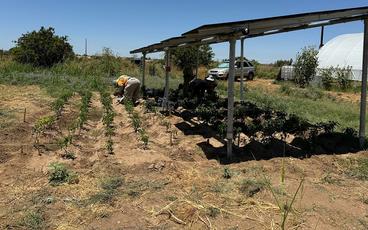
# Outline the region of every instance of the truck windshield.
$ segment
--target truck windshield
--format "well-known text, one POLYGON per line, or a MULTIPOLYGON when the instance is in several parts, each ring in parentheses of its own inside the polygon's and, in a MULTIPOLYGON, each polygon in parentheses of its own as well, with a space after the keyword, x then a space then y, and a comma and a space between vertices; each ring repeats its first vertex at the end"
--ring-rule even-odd
POLYGON ((229 68, 229 63, 222 63, 218 65, 218 68, 229 68))

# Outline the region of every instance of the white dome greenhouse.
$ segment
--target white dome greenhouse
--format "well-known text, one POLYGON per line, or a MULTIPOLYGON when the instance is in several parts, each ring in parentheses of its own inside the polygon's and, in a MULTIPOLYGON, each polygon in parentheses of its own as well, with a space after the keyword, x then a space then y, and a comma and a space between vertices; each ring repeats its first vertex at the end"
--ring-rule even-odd
POLYGON ((363 47, 363 33, 357 33, 353 34, 346 34, 338 36, 327 42, 319 51, 318 57, 319 59, 319 64, 318 68, 325 69, 331 67, 338 67, 342 68, 347 67, 352 67, 352 80, 361 81, 362 71, 363 47))

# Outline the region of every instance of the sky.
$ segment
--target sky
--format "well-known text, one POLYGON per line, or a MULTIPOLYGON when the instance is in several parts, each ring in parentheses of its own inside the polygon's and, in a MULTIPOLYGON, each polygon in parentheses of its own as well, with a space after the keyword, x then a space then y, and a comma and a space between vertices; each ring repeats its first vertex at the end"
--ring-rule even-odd
MULTIPOLYGON (((316 11, 368 6, 367 0, 273 0, 234 0, 230 1, 208 0, 187 0, 183 1, 167 0, 142 0, 138 1, 128 0, 65 0, 61 1, 43 0, 0 0, 0 49, 8 49, 14 46, 13 41, 25 33, 35 30, 39 30, 41 26, 54 27, 57 35, 67 35, 76 53, 83 54, 85 39, 88 39, 88 54, 95 54, 100 53, 103 47, 111 48, 117 56, 130 56, 129 51, 138 48, 178 35, 204 24, 236 21, 316 11)), ((305 46, 319 46, 320 28, 310 29, 256 38, 247 39, 245 45, 245 56, 249 59, 255 59, 263 63, 270 63, 280 59, 294 59, 298 52, 305 46)), ((363 21, 349 23, 325 27, 325 42, 340 34, 363 32, 363 21)), ((212 45, 216 60, 220 60, 228 57, 228 43, 212 45)), ((148 55, 154 58, 161 57, 162 53, 148 55)), ((240 45, 238 41, 237 56, 239 53, 240 45)))

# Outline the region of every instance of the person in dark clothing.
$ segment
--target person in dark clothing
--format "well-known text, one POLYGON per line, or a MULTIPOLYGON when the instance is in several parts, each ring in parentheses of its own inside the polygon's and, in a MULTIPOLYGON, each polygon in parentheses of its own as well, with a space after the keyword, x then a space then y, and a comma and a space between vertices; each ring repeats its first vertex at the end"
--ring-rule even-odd
POLYGON ((211 75, 204 80, 200 79, 193 79, 189 84, 189 91, 191 96, 199 98, 203 98, 205 94, 205 93, 210 94, 212 94, 214 91, 217 85, 213 76, 211 75))

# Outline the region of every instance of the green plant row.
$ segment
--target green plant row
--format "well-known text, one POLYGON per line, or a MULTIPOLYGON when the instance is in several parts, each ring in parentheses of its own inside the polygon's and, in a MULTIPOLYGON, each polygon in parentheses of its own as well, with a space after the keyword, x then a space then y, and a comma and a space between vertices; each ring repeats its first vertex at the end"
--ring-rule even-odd
POLYGON ((149 137, 146 131, 142 126, 142 122, 137 111, 135 113, 133 104, 130 100, 126 100, 124 103, 126 111, 128 112, 130 118, 135 132, 139 134, 140 138, 140 139, 143 143, 144 149, 147 149, 149 141, 149 137))
POLYGON ((100 98, 104 110, 102 120, 105 127, 105 134, 108 138, 106 142, 106 149, 109 154, 113 154, 113 144, 112 137, 114 134, 114 128, 113 124, 115 113, 113 109, 112 103, 112 99, 109 92, 108 92, 106 87, 101 86, 100 88, 99 86, 100 98))
POLYGON ((84 124, 87 120, 88 110, 92 95, 91 91, 83 91, 85 92, 81 92, 82 98, 82 103, 80 109, 80 111, 77 123, 79 128, 82 128, 84 124))

